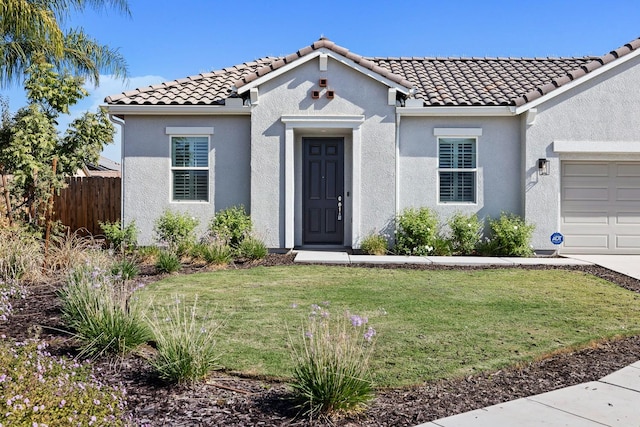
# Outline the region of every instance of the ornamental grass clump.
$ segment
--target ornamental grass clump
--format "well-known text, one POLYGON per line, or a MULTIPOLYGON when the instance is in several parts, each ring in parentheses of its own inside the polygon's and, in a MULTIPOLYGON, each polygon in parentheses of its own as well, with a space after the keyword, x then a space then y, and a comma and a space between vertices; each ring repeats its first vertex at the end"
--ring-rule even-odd
POLYGON ((181 262, 179 256, 172 251, 166 250, 161 250, 158 254, 156 259, 155 266, 157 271, 161 273, 173 273, 179 271, 182 267, 181 262))
POLYGON ((204 260, 207 264, 218 265, 225 265, 231 262, 233 258, 233 251, 226 240, 215 236, 209 236, 200 243, 196 245, 192 248, 192 255, 197 258, 204 260))
POLYGON ((40 240, 31 233, 27 232, 26 229, 18 227, 7 227, 0 230, 0 279, 8 282, 21 280, 38 278, 43 262, 43 246, 40 240))
POLYGON ((63 323, 74 331, 76 338, 80 341, 82 354, 89 356, 96 356, 101 354, 126 355, 151 338, 150 332, 143 320, 143 310, 138 300, 132 295, 141 285, 133 285, 128 281, 110 275, 106 270, 87 264, 77 268, 70 273, 66 285, 60 292, 63 323))
POLYGON ((220 353, 216 345, 216 336, 221 323, 211 318, 203 318, 197 315, 197 295, 191 306, 182 302, 181 298, 174 295, 174 302, 169 306, 152 310, 153 314, 147 317, 157 348, 157 355, 151 360, 151 364, 161 378, 167 382, 180 384, 196 382, 204 378, 216 368, 220 353))
POLYGON ((112 256, 107 252, 102 250, 101 245, 91 236, 82 236, 78 232, 70 233, 71 232, 61 235, 53 236, 47 252, 46 263, 48 273, 53 276, 66 276, 79 265, 88 263, 104 265, 111 263, 113 260, 112 256))
POLYGON ((374 234, 372 233, 363 239, 361 245, 361 249, 365 254, 370 255, 385 255, 388 251, 388 242, 386 237, 380 234, 374 234))
POLYGON ((263 241, 253 236, 248 236, 241 241, 236 248, 236 252, 239 257, 244 258, 251 260, 255 260, 264 259, 268 254, 268 249, 263 241))
POLYGON ((374 397, 373 386, 369 366, 374 347, 375 330, 367 324, 367 317, 346 313, 335 315, 329 312, 327 303, 323 306, 313 305, 311 315, 301 331, 299 340, 292 340, 292 354, 295 366, 292 386, 297 407, 304 415, 312 418, 320 416, 331 416, 362 411, 374 397))
POLYGON ((23 427, 43 426, 54 427, 79 426, 120 426, 131 425, 126 416, 126 402, 124 389, 104 384, 93 375, 89 365, 62 358, 53 357, 46 350, 46 344, 38 341, 12 342, 3 339, 0 343, 0 425, 23 427))

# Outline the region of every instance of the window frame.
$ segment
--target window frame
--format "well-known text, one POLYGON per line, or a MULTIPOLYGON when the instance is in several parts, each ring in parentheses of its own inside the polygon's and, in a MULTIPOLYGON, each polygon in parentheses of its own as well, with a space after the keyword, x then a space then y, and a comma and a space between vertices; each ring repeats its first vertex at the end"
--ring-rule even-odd
POLYGON ((434 128, 434 135, 436 138, 436 147, 437 151, 436 162, 437 162, 436 173, 437 203, 441 205, 477 205, 479 198, 479 190, 478 186, 479 176, 479 169, 478 165, 479 153, 479 138, 482 134, 482 129, 478 128, 465 128, 461 129, 455 128, 434 128), (441 158, 440 159, 441 150, 441 141, 447 139, 463 139, 473 141, 474 155, 473 161, 474 167, 468 168, 440 168, 441 158), (473 200, 442 200, 441 187, 441 174, 444 172, 452 173, 469 172, 473 174, 473 200))
POLYGON ((210 199, 210 162, 211 134, 183 132, 184 133, 175 133, 169 134, 170 156, 169 155, 171 179, 170 180, 170 199, 172 203, 209 203, 210 199), (174 166, 174 138, 207 138, 206 147, 206 166, 174 166), (206 199, 201 199, 197 198, 191 199, 179 199, 175 198, 175 171, 206 171, 206 199))

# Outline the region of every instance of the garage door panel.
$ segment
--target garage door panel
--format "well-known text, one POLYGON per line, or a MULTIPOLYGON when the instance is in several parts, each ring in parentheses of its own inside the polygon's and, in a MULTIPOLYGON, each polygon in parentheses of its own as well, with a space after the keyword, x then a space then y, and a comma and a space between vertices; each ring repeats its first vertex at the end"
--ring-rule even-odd
POLYGON ((570 201, 608 201, 609 197, 609 191, 608 187, 567 187, 565 190, 565 200, 570 201))
POLYGON ((638 211, 633 212, 617 212, 616 217, 616 224, 621 225, 640 225, 640 218, 638 215, 638 211))
POLYGON ((609 176, 609 167, 607 164, 597 163, 565 163, 563 170, 563 175, 566 177, 590 177, 596 176, 605 177, 609 176))
POLYGON ((624 164, 620 163, 616 165, 616 175, 619 177, 635 177, 640 178, 640 163, 632 163, 624 164))
POLYGON ((563 223, 568 224, 608 224, 609 220, 608 212, 606 211, 597 212, 579 211, 565 211, 563 218, 563 223))
POLYGON ((616 247, 619 249, 631 249, 640 247, 640 235, 616 235, 616 247))
POLYGON ((626 188, 621 188, 619 187, 616 192, 616 201, 636 201, 640 200, 640 188, 636 187, 626 188))
POLYGON ((603 253, 640 254, 640 162, 596 162, 562 161, 561 230, 566 237, 561 250, 565 253, 603 253))
POLYGON ((590 249, 607 250, 609 242, 609 237, 607 234, 593 235, 587 235, 573 234, 570 239, 567 238, 564 243, 564 247, 568 249, 590 249))

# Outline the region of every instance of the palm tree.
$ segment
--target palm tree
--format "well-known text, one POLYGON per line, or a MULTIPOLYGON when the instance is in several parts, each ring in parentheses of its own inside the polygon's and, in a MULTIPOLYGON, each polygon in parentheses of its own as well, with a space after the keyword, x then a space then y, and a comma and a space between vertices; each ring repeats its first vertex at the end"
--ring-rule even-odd
POLYGON ((7 86, 14 82, 21 81, 24 72, 32 63, 41 61, 51 63, 59 69, 68 69, 79 75, 86 77, 97 85, 100 71, 124 78, 127 72, 126 62, 118 51, 99 43, 90 37, 80 29, 63 30, 60 26, 72 11, 81 11, 88 7, 99 9, 103 7, 112 7, 128 15, 129 11, 127 0, 1 0, 0 8, 0 86, 7 86))

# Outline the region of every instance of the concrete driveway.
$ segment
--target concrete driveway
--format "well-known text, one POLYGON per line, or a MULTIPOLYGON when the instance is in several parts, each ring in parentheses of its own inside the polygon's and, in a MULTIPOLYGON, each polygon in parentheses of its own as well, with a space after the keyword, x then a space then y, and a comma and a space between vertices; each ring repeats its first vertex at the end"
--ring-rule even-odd
POLYGON ((640 255, 567 255, 563 254, 563 256, 573 259, 589 262, 640 280, 640 255))

